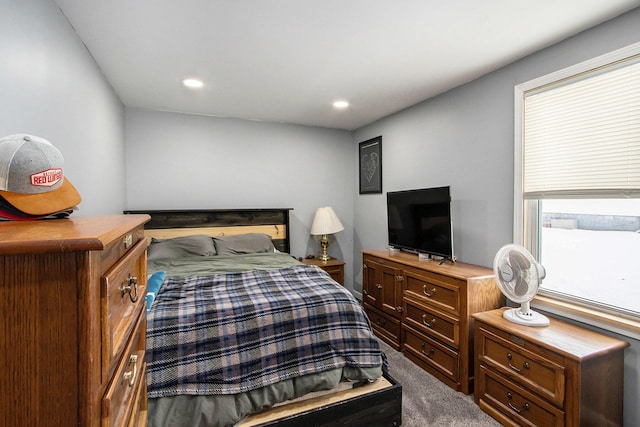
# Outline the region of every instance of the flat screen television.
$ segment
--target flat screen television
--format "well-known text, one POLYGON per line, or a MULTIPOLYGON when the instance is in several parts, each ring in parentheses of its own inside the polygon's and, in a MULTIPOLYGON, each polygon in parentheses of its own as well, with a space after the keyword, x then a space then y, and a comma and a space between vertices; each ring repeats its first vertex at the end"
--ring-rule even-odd
POLYGON ((441 257, 445 260, 454 261, 451 207, 450 186, 401 191, 387 192, 388 243, 392 247, 411 252, 441 257))

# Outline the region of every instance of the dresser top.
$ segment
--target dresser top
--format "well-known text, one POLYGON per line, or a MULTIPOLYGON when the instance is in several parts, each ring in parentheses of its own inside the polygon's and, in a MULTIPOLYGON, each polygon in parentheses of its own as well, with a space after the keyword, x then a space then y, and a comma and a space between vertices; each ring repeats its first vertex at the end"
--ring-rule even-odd
POLYGON ((141 214, 137 215, 116 215, 77 217, 65 219, 42 220, 32 221, 0 221, 0 255, 6 255, 28 253, 61 252, 96 250, 102 250, 111 242, 137 227, 141 226, 149 220, 149 215, 141 214))
POLYGON ((396 252, 392 252, 387 249, 376 249, 374 250, 363 250, 362 253, 368 255, 395 262, 408 266, 437 273, 464 280, 472 278, 493 277, 493 270, 486 267, 460 262, 448 262, 440 263, 440 260, 430 259, 420 259, 418 255, 400 251, 396 252))
POLYGON ((522 338, 539 346, 561 354, 569 359, 578 360, 588 359, 606 352, 620 350, 629 346, 628 342, 549 316, 550 325, 545 327, 536 327, 516 324, 503 319, 503 313, 507 308, 502 308, 495 310, 473 314, 475 319, 502 330, 516 337, 522 338))

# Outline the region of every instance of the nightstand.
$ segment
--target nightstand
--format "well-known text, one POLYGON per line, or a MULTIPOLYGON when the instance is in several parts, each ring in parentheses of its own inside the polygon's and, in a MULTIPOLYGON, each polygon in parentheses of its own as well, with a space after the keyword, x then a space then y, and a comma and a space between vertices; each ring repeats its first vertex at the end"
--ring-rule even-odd
POLYGON ((321 268, 327 272, 337 282, 344 286, 344 268, 345 262, 337 259, 333 258, 327 261, 323 261, 315 258, 313 259, 302 259, 301 262, 307 265, 315 265, 321 268))
POLYGON ((503 318, 503 309, 473 314, 475 321, 475 401, 481 409, 504 425, 541 425, 550 426, 623 425, 624 350, 630 343, 554 318, 550 318, 550 325, 545 327, 530 327, 509 322, 503 318))

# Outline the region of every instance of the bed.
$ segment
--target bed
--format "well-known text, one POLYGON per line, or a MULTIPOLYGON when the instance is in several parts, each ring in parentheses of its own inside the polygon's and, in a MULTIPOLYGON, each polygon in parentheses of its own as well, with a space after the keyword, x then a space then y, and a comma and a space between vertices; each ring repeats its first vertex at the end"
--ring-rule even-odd
POLYGON ((360 304, 349 292, 318 267, 303 264, 290 255, 289 209, 267 209, 166 211, 128 211, 124 213, 146 213, 152 217, 145 227, 145 235, 151 239, 148 256, 149 289, 147 323, 147 375, 149 422, 151 426, 190 426, 313 425, 401 425, 401 387, 386 374, 386 361, 360 304))

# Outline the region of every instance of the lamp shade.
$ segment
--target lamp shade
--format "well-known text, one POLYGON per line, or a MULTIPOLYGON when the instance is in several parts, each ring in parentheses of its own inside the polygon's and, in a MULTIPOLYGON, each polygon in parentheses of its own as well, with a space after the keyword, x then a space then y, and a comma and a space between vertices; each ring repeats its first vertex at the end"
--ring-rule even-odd
POLYGON ((319 207, 316 211, 311 228, 310 235, 324 235, 333 234, 338 232, 344 230, 344 227, 331 207, 319 207))

